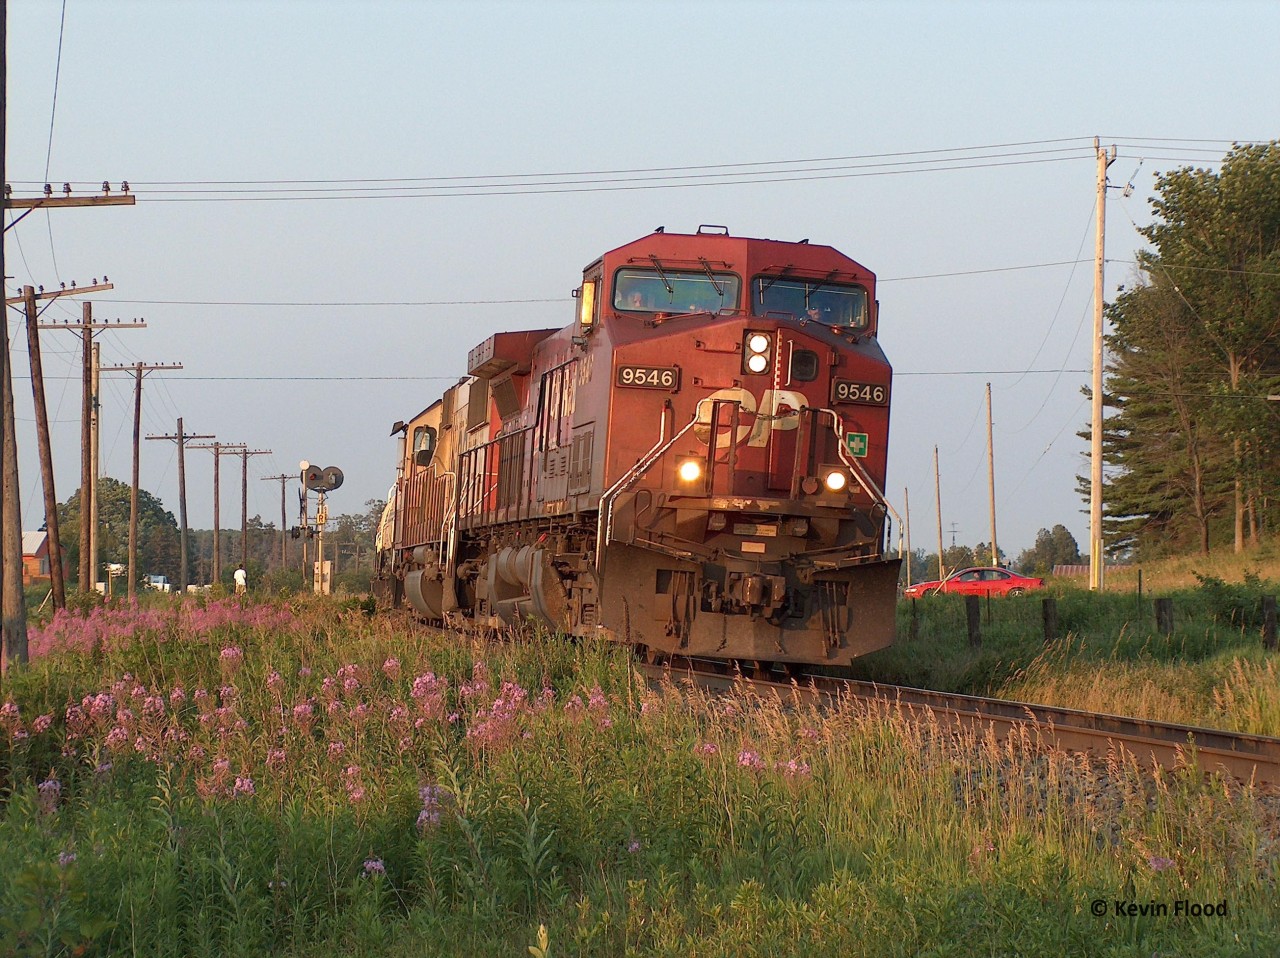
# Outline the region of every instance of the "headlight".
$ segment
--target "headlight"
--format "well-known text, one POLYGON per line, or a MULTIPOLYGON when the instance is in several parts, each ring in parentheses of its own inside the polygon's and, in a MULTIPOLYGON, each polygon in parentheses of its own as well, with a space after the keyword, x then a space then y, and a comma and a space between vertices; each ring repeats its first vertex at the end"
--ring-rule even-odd
POLYGON ((762 374, 768 371, 772 365, 773 338, 770 334, 760 331, 746 331, 743 342, 743 372, 750 374, 762 374))
POLYGON ((831 492, 838 492, 842 491, 846 488, 848 480, 846 475, 842 472, 833 470, 824 477, 824 484, 827 490, 831 492))
POLYGON ((677 464, 677 473, 678 477, 682 482, 689 483, 693 483, 702 477, 703 473, 703 469, 702 462, 696 458, 686 458, 677 464))

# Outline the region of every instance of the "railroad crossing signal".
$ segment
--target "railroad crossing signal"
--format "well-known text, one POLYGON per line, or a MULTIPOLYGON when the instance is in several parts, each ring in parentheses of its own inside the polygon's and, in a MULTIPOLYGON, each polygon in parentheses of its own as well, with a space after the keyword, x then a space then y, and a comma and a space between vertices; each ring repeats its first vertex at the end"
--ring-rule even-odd
POLYGON ((868 454, 868 434, 864 433, 847 433, 845 439, 846 448, 850 455, 857 457, 866 457, 868 454))

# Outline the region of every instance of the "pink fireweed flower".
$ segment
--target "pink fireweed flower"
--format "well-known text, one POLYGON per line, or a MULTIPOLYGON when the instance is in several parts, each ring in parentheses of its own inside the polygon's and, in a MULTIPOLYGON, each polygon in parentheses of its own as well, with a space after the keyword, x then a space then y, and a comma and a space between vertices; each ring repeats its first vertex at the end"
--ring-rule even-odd
POLYGON ((242 795, 251 796, 255 794, 255 786, 252 778, 246 775, 236 777, 235 783, 233 791, 233 795, 242 795))
POLYGON ((10 733, 21 726, 21 717, 19 707, 11 700, 7 700, 0 708, 0 729, 10 733))
POLYGON ((57 779, 51 778, 39 783, 37 787, 37 805, 40 812, 46 814, 51 814, 56 811, 62 788, 61 784, 57 779))
POLYGON ((268 751, 266 762, 267 768, 279 769, 285 766, 287 759, 287 753, 282 749, 272 749, 268 751))
POLYGON ((104 744, 108 750, 115 751, 122 749, 127 745, 130 736, 128 729, 118 726, 112 728, 106 737, 104 744))
POLYGON ((365 876, 378 875, 385 875, 386 870, 382 859, 371 858, 364 861, 363 866, 365 876))
POLYGON ((303 666, 298 669, 298 674, 297 672, 299 678, 306 678, 312 676, 312 669, 305 666, 303 666))
POLYGON ((635 854, 641 850, 642 844, 639 840, 633 839, 628 843, 627 848, 628 853, 635 854))
POLYGON ((805 727, 799 730, 799 737, 811 741, 816 741, 820 737, 820 733, 816 729, 809 727, 805 727))
POLYGON ((59 866, 64 868, 68 867, 76 861, 77 857, 75 852, 63 851, 59 853, 58 860, 59 866))
POLYGON ((382 666, 382 670, 384 674, 388 679, 393 681, 397 679, 401 672, 401 665, 398 659, 394 657, 388 657, 384 662, 382 666))
POLYGON ((1150 868, 1155 871, 1160 872, 1171 868, 1175 866, 1176 862, 1170 858, 1152 855, 1148 857, 1148 863, 1150 868))
POLYGON ((345 746, 343 742, 339 741, 331 741, 328 746, 327 753, 330 760, 335 760, 342 756, 345 752, 345 746))
POLYGON ((187 697, 185 690, 180 687, 174 687, 169 694, 169 700, 171 707, 177 708, 186 701, 187 697))
POLYGON ((268 676, 266 682, 267 687, 274 692, 279 693, 283 688, 284 682, 281 674, 277 671, 273 670, 268 676))
POLYGON ((716 743, 707 741, 695 747, 695 753, 706 755, 713 755, 719 753, 719 748, 716 743))
POLYGON ((243 661, 244 655, 242 650, 236 646, 230 646, 222 649, 220 653, 220 660, 224 668, 229 672, 233 672, 239 668, 243 661))
POLYGON ((46 731, 52 726, 53 718, 52 714, 42 714, 35 719, 32 726, 34 734, 40 734, 46 731))
POLYGON ((792 759, 784 763, 780 761, 776 763, 776 767, 782 772, 785 777, 792 778, 807 777, 811 775, 811 768, 808 762, 796 759, 792 759))
POLYGON ((737 764, 742 767, 757 771, 765 769, 765 763, 761 757, 757 752, 745 749, 740 751, 737 764))

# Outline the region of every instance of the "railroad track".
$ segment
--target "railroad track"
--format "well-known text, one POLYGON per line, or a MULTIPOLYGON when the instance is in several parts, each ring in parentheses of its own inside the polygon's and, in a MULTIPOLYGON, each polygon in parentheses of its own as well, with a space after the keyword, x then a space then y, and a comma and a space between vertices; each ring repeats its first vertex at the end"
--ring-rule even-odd
POLYGON ((723 664, 684 659, 659 665, 642 663, 636 667, 651 681, 670 681, 715 690, 726 690, 746 683, 760 694, 777 696, 784 701, 819 702, 840 699, 876 703, 900 709, 904 714, 929 713, 941 724, 982 732, 989 730, 1002 740, 1011 733, 1026 734, 1052 748, 1104 756, 1112 751, 1130 755, 1145 767, 1171 768, 1190 763, 1192 758, 1205 773, 1222 773, 1242 782, 1280 788, 1280 739, 1099 713, 806 674, 789 681, 748 677, 722 672, 723 664))

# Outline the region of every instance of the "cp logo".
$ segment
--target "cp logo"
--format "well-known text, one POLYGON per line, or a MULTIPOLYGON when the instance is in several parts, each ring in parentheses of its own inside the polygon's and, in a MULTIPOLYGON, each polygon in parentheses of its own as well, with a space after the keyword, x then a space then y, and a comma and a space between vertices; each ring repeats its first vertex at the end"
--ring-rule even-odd
MULTIPOLYGON (((694 428, 695 436, 704 444, 710 443, 713 401, 735 402, 740 405, 737 430, 732 442, 739 444, 746 440, 748 447, 764 447, 772 430, 783 431, 799 428, 798 410, 809 405, 806 397, 795 391, 770 389, 765 391, 758 404, 754 396, 741 386, 717 390, 699 404, 698 418, 694 428)), ((730 437, 731 426, 728 415, 722 410, 716 433, 716 449, 727 449, 731 442, 730 437)))

